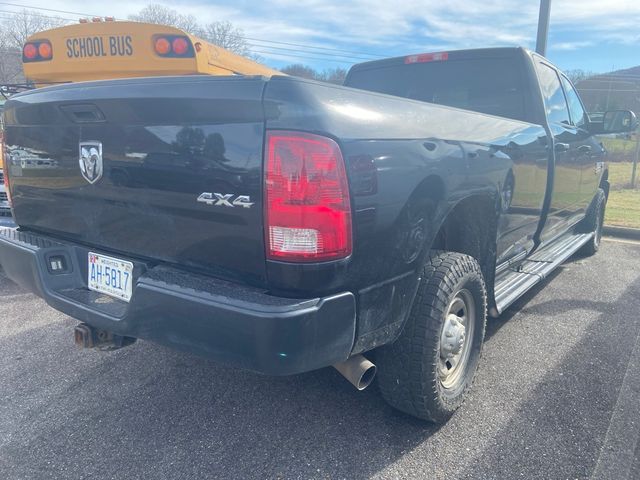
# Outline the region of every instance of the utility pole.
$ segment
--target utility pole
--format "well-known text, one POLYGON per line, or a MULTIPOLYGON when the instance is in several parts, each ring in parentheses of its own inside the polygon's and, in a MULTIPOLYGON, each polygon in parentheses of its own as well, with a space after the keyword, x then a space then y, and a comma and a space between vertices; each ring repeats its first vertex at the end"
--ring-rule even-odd
POLYGON ((540 0, 540 7, 536 47, 536 52, 544 56, 546 55, 546 51, 550 17, 550 12, 551 0, 540 0))

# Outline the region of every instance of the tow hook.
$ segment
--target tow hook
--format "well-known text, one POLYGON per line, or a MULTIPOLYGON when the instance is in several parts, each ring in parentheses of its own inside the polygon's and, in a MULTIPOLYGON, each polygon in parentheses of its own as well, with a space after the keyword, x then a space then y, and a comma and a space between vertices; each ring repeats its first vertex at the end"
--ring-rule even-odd
POLYGON ((114 350, 125 347, 134 343, 137 338, 118 335, 108 331, 97 329, 85 323, 81 323, 74 328, 74 340, 76 345, 82 348, 95 348, 101 350, 114 350))

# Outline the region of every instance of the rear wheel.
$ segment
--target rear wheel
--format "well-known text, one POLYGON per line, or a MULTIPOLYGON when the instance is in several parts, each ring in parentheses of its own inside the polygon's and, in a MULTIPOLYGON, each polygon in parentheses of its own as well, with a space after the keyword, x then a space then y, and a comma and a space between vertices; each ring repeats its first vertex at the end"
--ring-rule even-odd
POLYGON ((589 233, 593 232, 594 234, 590 241, 581 248, 580 253, 585 256, 592 256, 599 250, 601 242, 606 205, 606 196, 605 191, 599 188, 594 197, 585 217, 580 226, 580 231, 584 233, 589 233))
POLYGON ((485 330, 487 301, 486 290, 480 267, 474 258, 460 253, 434 251, 429 256, 423 269, 421 282, 409 317, 401 335, 394 343, 383 347, 377 352, 376 361, 378 368, 378 385, 385 400, 395 408, 417 417, 439 423, 446 421, 461 404, 471 385, 479 361, 485 330))

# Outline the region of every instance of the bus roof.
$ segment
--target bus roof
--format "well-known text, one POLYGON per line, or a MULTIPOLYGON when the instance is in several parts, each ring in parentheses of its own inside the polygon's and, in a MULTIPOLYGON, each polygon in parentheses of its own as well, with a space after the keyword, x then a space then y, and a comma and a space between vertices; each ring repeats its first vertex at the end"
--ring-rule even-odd
POLYGON ((242 56, 237 55, 174 27, 129 21, 104 21, 74 24, 39 32, 29 37, 23 51, 23 64, 25 76, 39 85, 105 79, 173 75, 262 75, 269 76, 281 73, 242 56), (184 40, 180 54, 160 54, 155 42, 161 38, 167 41, 166 45, 179 38, 184 40))

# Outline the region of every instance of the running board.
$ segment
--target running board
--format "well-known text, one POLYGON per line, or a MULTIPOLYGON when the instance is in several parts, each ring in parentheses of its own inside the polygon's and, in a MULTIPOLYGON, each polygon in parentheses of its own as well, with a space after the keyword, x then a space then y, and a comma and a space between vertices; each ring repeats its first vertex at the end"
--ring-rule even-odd
POLYGON ((526 292, 549 275, 554 270, 594 237, 592 232, 583 234, 568 234, 549 245, 537 251, 516 267, 508 269, 500 274, 496 279, 495 292, 495 297, 497 312, 493 312, 493 316, 498 316, 515 301, 526 292))

